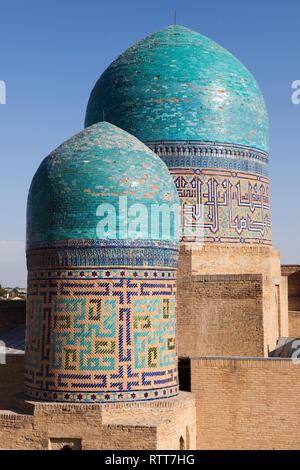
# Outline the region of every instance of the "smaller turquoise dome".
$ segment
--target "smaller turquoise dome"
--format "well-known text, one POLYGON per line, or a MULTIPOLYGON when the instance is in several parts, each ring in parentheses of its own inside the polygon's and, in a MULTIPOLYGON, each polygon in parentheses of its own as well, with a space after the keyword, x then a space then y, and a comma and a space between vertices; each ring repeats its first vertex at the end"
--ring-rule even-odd
POLYGON ((134 216, 145 219, 145 208, 149 215, 153 205, 168 207, 179 204, 177 192, 172 179, 166 166, 156 154, 130 134, 107 122, 101 122, 85 129, 66 141, 43 160, 34 177, 29 192, 27 208, 27 247, 29 248, 38 242, 73 239, 99 239, 99 220, 104 220, 104 215, 109 213, 109 207, 113 207, 116 213, 116 231, 113 225, 108 224, 106 234, 103 238, 126 238, 178 240, 178 234, 171 221, 170 233, 151 230, 150 216, 134 231, 128 232, 124 217, 126 205, 130 209, 128 221, 136 220, 134 216), (122 211, 120 211, 120 200, 122 205, 122 211))

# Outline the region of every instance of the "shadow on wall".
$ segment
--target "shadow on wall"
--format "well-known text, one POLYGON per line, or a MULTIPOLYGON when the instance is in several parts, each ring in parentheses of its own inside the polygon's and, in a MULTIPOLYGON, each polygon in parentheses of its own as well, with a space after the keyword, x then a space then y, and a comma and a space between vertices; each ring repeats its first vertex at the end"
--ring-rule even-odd
POLYGON ((26 300, 0 300, 0 334, 12 329, 23 324, 25 324, 26 320, 26 300))

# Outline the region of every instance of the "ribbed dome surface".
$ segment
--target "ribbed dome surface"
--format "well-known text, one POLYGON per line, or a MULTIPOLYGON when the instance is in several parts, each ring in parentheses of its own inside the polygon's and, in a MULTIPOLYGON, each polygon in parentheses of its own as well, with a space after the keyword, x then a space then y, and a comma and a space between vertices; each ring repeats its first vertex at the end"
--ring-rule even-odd
POLYGON ((127 50, 107 68, 96 84, 91 94, 87 108, 85 124, 89 126, 105 119, 134 135, 144 143, 159 140, 200 140, 232 143, 249 146, 268 151, 268 122, 264 99, 256 81, 248 70, 230 53, 212 40, 184 27, 174 25, 161 30, 145 38, 127 50))
MULTIPOLYGON (((29 193, 27 211, 27 244, 29 248, 32 243, 52 240, 75 239, 97 239, 96 228, 100 218, 96 215, 99 204, 110 204, 117 210, 117 229, 126 223, 118 212, 120 196, 127 196, 127 206, 138 203, 147 208, 155 203, 172 205, 178 203, 177 191, 167 168, 160 158, 134 137, 106 121, 89 127, 69 139, 43 160, 33 179, 29 193)), ((139 234, 138 238, 150 238, 150 223, 148 231, 139 234)), ((106 238, 116 238, 116 233, 111 233, 106 238)), ((169 239, 178 239, 178 233, 169 239)))

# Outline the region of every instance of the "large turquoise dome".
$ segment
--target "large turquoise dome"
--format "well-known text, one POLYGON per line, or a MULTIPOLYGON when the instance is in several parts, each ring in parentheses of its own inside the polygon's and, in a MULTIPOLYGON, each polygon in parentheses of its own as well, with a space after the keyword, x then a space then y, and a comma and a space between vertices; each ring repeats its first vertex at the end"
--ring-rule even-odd
MULTIPOLYGON (((136 203, 144 206, 134 206, 136 214, 148 210, 155 204, 171 206, 178 203, 177 191, 167 168, 160 158, 133 136, 111 124, 103 122, 89 127, 69 139, 43 160, 34 177, 29 192, 27 210, 27 244, 28 248, 38 242, 78 239, 98 239, 97 226, 107 207, 112 207, 116 212, 116 231, 109 229, 105 238, 126 238, 126 221, 124 217, 126 203, 129 210, 136 203), (123 213, 119 211, 121 201, 123 205, 123 213), (97 209, 102 204, 102 212, 97 209)), ((150 239, 152 234, 150 220, 147 220, 140 232, 130 238, 150 239)), ((178 232, 170 230, 170 235, 166 232, 158 231, 158 239, 178 240, 178 232)))
POLYGON ((145 38, 130 48, 111 64, 97 82, 91 94, 86 113, 85 125, 87 126, 103 120, 103 115, 109 121, 134 135, 143 142, 185 140, 197 140, 240 144, 268 151, 268 123, 266 109, 263 97, 257 82, 248 70, 230 53, 212 40, 184 27, 174 25, 161 30, 145 38))

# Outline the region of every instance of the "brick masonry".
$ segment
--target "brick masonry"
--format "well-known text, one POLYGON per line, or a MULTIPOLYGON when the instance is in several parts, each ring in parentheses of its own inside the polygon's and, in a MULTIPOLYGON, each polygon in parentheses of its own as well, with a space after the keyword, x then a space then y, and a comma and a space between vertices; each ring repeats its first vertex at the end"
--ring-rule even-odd
POLYGON ((197 449, 298 449, 300 438, 299 420, 300 416, 299 394, 300 366, 294 364, 288 359, 263 359, 217 358, 191 358, 192 391, 196 397, 197 419, 197 449))
POLYGON ((0 432, 2 449, 56 450, 68 445, 72 448, 86 450, 113 450, 180 449, 180 439, 184 439, 185 449, 196 449, 196 425, 195 402, 193 395, 189 393, 181 392, 178 397, 167 400, 160 400, 153 402, 122 404, 89 404, 66 404, 24 401, 22 396, 15 398, 15 406, 21 411, 17 413, 12 411, 0 411, 0 432))
POLYGON ((300 336, 300 312, 298 311, 289 311, 289 337, 294 338, 299 338, 300 336))
POLYGON ((288 336, 293 338, 294 337, 300 337, 300 265, 282 265, 281 267, 282 275, 286 277, 288 285, 288 336))
POLYGON ((286 302, 287 298, 287 287, 286 278, 281 276, 278 252, 271 248, 255 247, 232 248, 216 247, 204 247, 200 250, 189 250, 186 245, 180 251, 177 286, 178 340, 179 356, 207 355, 218 356, 244 356, 267 357, 269 351, 275 349, 277 341, 280 336, 287 336, 288 326, 286 302))
POLYGON ((7 409, 11 407, 13 402, 13 397, 14 395, 23 391, 24 383, 24 355, 6 355, 6 364, 0 364, 0 409, 2 410, 7 409))

